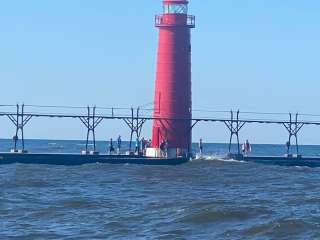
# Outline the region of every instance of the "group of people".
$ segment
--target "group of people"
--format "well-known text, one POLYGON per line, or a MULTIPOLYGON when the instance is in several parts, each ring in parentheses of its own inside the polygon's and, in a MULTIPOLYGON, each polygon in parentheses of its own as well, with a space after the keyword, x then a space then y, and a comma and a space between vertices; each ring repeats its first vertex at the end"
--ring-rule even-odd
MULTIPOLYGON (((252 149, 251 145, 249 141, 250 140, 246 140, 241 146, 241 148, 242 154, 247 156, 250 152, 251 154, 252 149)), ((198 145, 200 155, 204 154, 203 153, 203 142, 201 138, 200 139, 198 145)), ((286 150, 286 154, 289 155, 290 153, 290 149, 291 145, 290 141, 287 141, 285 144, 286 150)))
POLYGON ((148 139, 142 138, 140 141, 139 138, 136 138, 135 147, 135 154, 140 155, 146 155, 146 149, 150 147, 151 147, 151 139, 147 140, 148 139))
MULTIPOLYGON (((135 145, 135 154, 140 155, 145 155, 146 153, 146 149, 151 146, 151 141, 150 139, 148 140, 144 138, 141 139, 141 140, 138 138, 136 138, 135 145)), ((122 145, 122 139, 120 135, 119 135, 116 142, 116 147, 114 146, 114 142, 112 138, 110 138, 108 147, 108 151, 110 155, 115 154, 115 153, 119 155, 121 153, 122 145)))
POLYGON ((251 145, 247 139, 242 145, 241 147, 242 153, 245 155, 247 155, 251 152, 252 148, 251 150, 251 145))
MULTIPOLYGON (((138 155, 146 155, 146 149, 150 147, 151 147, 151 139, 147 140, 148 139, 142 138, 143 139, 136 138, 135 145, 135 151, 134 153, 138 155)), ((122 139, 120 135, 119 135, 116 142, 116 147, 114 146, 114 142, 112 138, 110 138, 108 149, 109 154, 115 154, 113 153, 119 154, 121 153, 122 143, 122 139)), ((168 155, 168 148, 169 144, 167 139, 164 139, 160 144, 160 153, 162 157, 167 157, 168 155)), ((242 145, 241 148, 243 154, 246 155, 251 152, 251 145, 247 139, 242 145)), ((202 137, 200 139, 198 145, 200 155, 202 155, 204 150, 202 137)), ((287 148, 289 149, 290 146, 287 142, 287 148)))
MULTIPOLYGON (((110 138, 108 150, 109 152, 109 154, 113 154, 115 153, 115 149, 114 145, 113 140, 114 139, 110 138)), ((120 154, 122 145, 122 140, 120 134, 117 139, 117 146, 116 151, 117 149, 117 154, 120 154)))
MULTIPOLYGON (((247 155, 252 151, 251 145, 247 139, 242 145, 241 148, 242 154, 247 155)), ((203 155, 204 148, 203 147, 203 141, 201 137, 198 144, 199 152, 200 153, 198 154, 203 155)))

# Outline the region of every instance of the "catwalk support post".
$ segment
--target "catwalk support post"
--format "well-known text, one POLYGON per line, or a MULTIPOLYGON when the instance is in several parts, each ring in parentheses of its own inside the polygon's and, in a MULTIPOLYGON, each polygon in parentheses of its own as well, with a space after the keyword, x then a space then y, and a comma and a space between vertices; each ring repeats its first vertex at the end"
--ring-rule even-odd
POLYGON ((237 144, 237 148, 239 156, 241 153, 239 137, 239 133, 241 129, 242 129, 246 122, 240 121, 239 118, 240 111, 239 110, 236 112, 236 116, 235 118, 234 113, 231 109, 230 114, 231 112, 231 116, 230 120, 228 120, 224 121, 225 126, 226 125, 230 132, 229 147, 229 154, 231 153, 231 149, 232 145, 233 136, 236 136, 237 144))
POLYGON ((25 114, 24 109, 25 109, 25 105, 23 103, 21 107, 18 103, 16 106, 16 114, 7 114, 7 116, 14 125, 15 127, 15 134, 13 137, 14 147, 12 150, 12 152, 17 153, 19 152, 18 146, 19 134, 20 132, 21 138, 22 149, 21 152, 23 153, 27 152, 25 149, 24 129, 24 128, 29 121, 30 121, 32 117, 33 116, 29 114, 25 114))
POLYGON ((132 146, 133 136, 135 135, 138 140, 140 141, 141 134, 144 123, 148 120, 145 118, 140 117, 140 108, 138 107, 135 113, 135 109, 133 108, 131 108, 131 117, 125 118, 123 119, 124 121, 130 129, 130 137, 129 148, 129 152, 133 151, 132 150, 132 146))
POLYGON ((303 126, 306 124, 298 121, 298 117, 299 115, 300 114, 296 113, 294 121, 291 113, 289 113, 289 122, 285 123, 283 123, 284 127, 285 127, 289 134, 288 143, 288 155, 290 154, 291 142, 292 137, 296 138, 295 139, 296 153, 298 157, 300 155, 299 151, 298 134, 303 126))
POLYGON ((86 145, 85 154, 90 154, 90 153, 94 154, 98 154, 97 150, 96 149, 96 140, 95 131, 98 125, 102 122, 103 118, 101 117, 97 117, 96 114, 96 106, 95 106, 91 109, 88 105, 87 110, 87 116, 84 117, 84 116, 79 117, 79 118, 84 125, 86 126, 87 130, 86 141, 86 145), (89 151, 89 146, 90 134, 92 134, 93 147, 93 151, 89 151))

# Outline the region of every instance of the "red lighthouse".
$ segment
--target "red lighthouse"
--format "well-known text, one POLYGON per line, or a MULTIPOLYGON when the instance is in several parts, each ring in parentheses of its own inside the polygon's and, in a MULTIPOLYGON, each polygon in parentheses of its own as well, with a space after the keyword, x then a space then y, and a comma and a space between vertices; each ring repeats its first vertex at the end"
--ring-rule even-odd
POLYGON ((157 66, 154 101, 154 117, 152 135, 152 146, 155 151, 160 148, 162 142, 167 141, 168 155, 174 157, 178 153, 188 153, 191 143, 191 127, 192 109, 191 86, 191 52, 190 29, 195 27, 195 17, 188 15, 188 0, 163 0, 163 14, 155 16, 155 25, 159 30, 159 36, 157 60, 157 66))

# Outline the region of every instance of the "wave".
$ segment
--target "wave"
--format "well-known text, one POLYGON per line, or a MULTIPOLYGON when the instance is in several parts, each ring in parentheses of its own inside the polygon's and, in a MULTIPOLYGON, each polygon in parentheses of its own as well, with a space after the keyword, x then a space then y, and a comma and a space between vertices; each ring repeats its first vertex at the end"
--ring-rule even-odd
POLYGON ((305 220, 299 219, 293 219, 281 218, 283 219, 278 219, 267 223, 255 225, 249 228, 242 230, 240 234, 246 237, 251 237, 259 235, 265 235, 270 237, 273 239, 291 239, 287 237, 290 236, 299 236, 302 237, 298 239, 303 239, 303 237, 299 234, 304 235, 308 232, 307 231, 314 228, 314 225, 304 221, 305 220))
POLYGON ((245 207, 218 209, 214 207, 198 209, 186 213, 185 215, 178 219, 178 221, 183 223, 200 224, 205 224, 215 222, 219 222, 242 221, 249 219, 253 219, 259 216, 263 216, 267 214, 271 214, 273 212, 268 209, 263 207, 255 208, 245 207))
POLYGON ((220 155, 201 155, 197 154, 195 160, 210 161, 215 161, 228 162, 245 163, 247 162, 239 160, 232 159, 228 159, 220 155))
MULTIPOLYGON (((75 145, 77 146, 86 146, 86 143, 79 143, 77 144, 75 145)), ((88 143, 88 146, 93 146, 95 144, 91 143, 88 143)))

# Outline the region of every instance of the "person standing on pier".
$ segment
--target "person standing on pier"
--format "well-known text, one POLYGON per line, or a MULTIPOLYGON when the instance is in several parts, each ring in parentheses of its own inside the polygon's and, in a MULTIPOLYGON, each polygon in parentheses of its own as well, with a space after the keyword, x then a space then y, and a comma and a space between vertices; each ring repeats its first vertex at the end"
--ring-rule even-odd
POLYGON ((117 154, 120 155, 122 141, 121 137, 119 134, 117 141, 117 154))
POLYGON ((203 151, 203 143, 202 138, 200 138, 199 143, 199 152, 202 157, 203 151))
POLYGON ((287 141, 286 143, 286 147, 287 157, 290 153, 290 148, 291 144, 290 141, 287 141))
POLYGON ((168 157, 168 153, 169 143, 167 139, 164 141, 165 156, 167 159, 168 157))
POLYGON ((160 145, 160 156, 163 157, 165 156, 165 140, 163 140, 160 145))
POLYGON ((109 153, 110 155, 113 154, 114 151, 113 140, 114 139, 110 138, 109 145, 109 153))
POLYGON ((163 157, 167 158, 168 156, 168 144, 169 146, 168 140, 163 140, 160 145, 160 156, 163 157))
POLYGON ((246 147, 245 148, 245 144, 244 142, 241 146, 242 155, 245 155, 246 147))
POLYGON ((144 137, 141 139, 141 151, 142 155, 146 155, 147 141, 144 137))
POLYGON ((138 156, 140 152, 140 142, 138 137, 136 138, 135 147, 135 152, 138 156))
POLYGON ((251 150, 251 145, 247 139, 244 144, 244 151, 245 155, 247 155, 251 152, 252 148, 251 150))

